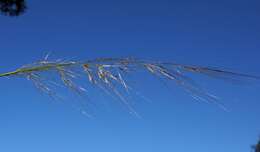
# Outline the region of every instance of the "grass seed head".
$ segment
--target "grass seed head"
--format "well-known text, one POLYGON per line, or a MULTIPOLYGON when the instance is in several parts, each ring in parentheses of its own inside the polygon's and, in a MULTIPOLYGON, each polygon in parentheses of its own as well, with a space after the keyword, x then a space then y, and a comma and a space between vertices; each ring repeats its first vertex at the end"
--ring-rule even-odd
POLYGON ((214 103, 223 106, 219 103, 217 98, 201 88, 190 78, 185 75, 185 72, 197 73, 206 75, 212 77, 237 79, 235 78, 250 79, 254 79, 252 80, 260 79, 259 77, 227 71, 211 68, 195 66, 191 66, 173 63, 168 63, 148 61, 140 60, 132 58, 99 58, 82 62, 57 60, 55 61, 49 61, 48 57, 41 61, 23 66, 14 71, 0 74, 0 77, 23 76, 32 81, 36 88, 37 88, 51 96, 53 96, 57 93, 51 89, 50 84, 58 84, 45 77, 44 73, 51 72, 58 76, 64 86, 77 93, 82 94, 88 90, 78 85, 73 81, 77 78, 81 76, 82 71, 86 77, 87 76, 89 82, 95 86, 105 89, 118 97, 130 109, 132 109, 122 93, 119 90, 121 86, 127 93, 130 89, 121 73, 126 74, 133 72, 137 69, 146 70, 151 74, 168 81, 173 81, 191 94, 191 96, 198 100, 214 103), (80 69, 80 71, 74 70, 76 69, 80 69))

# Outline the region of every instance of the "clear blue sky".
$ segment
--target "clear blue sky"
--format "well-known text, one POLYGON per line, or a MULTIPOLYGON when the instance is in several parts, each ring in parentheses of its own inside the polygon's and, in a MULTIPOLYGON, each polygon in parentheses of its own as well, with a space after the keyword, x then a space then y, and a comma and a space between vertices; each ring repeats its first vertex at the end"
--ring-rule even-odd
MULTIPOLYGON (((134 57, 224 68, 255 75, 259 75, 260 55, 260 12, 259 8, 260 2, 256 0, 243 1, 239 0, 197 1, 189 0, 169 1, 163 0, 153 1, 149 0, 113 1, 101 0, 91 1, 85 0, 69 1, 47 0, 28 0, 28 13, 16 18, 0 16, 0 50, 1 72, 12 70, 20 66, 40 59, 48 52, 52 52, 52 58, 77 59, 89 59, 97 57, 123 57, 130 56, 134 57)), ((0 78, 0 151, 7 152, 104 152, 186 152, 190 151, 201 152, 250 152, 250 146, 256 142, 260 133, 260 103, 259 84, 246 86, 233 85, 225 82, 202 77, 194 76, 202 86, 219 96, 231 112, 225 112, 214 105, 197 102, 178 87, 173 86, 169 88, 152 78, 143 78, 142 72, 137 78, 141 84, 139 89, 145 96, 151 98, 151 103, 136 97, 132 98, 136 109, 143 118, 139 119, 129 114, 124 108, 108 97, 101 97, 95 92, 89 97, 100 104, 91 110, 97 115, 92 119, 87 119, 69 105, 77 100, 74 96, 67 103, 58 103, 43 95, 36 90, 28 80, 0 78)))

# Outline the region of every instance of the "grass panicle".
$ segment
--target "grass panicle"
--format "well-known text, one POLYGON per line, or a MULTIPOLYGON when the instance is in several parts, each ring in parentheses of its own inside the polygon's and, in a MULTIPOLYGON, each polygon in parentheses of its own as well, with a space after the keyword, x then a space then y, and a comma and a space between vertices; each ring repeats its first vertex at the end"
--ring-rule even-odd
POLYGON ((217 97, 205 91, 201 88, 189 77, 185 75, 186 72, 201 74, 216 78, 233 79, 247 79, 251 80, 260 79, 259 77, 217 69, 212 68, 179 64, 166 62, 158 62, 142 60, 131 58, 98 58, 93 60, 81 61, 60 61, 62 60, 50 61, 47 56, 43 61, 36 62, 32 64, 26 65, 19 68, 14 71, 0 74, 0 77, 7 77, 22 76, 33 82, 33 83, 37 88, 51 96, 55 96, 56 92, 51 87, 51 85, 57 85, 58 83, 45 77, 44 73, 51 72, 56 73, 63 85, 76 93, 81 94, 87 91, 87 89, 78 85, 73 81, 80 76, 85 76, 90 83, 116 96, 132 111, 134 111, 131 106, 122 93, 122 91, 127 92, 131 91, 131 87, 127 83, 124 76, 137 70, 144 70, 155 76, 168 81, 173 81, 191 94, 196 100, 211 102, 223 107, 218 101, 217 97))

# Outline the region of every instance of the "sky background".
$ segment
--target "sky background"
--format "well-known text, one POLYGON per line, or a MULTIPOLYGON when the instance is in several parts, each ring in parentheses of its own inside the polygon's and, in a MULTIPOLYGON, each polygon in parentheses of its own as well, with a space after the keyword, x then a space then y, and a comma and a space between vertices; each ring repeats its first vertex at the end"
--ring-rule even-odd
MULTIPOLYGON (((82 0, 69 1, 47 0, 27 0, 29 9, 26 14, 19 17, 12 17, 0 16, 0 63, 1 67, 0 72, 10 71, 23 65, 42 59, 48 52, 52 53, 51 58, 82 60, 100 57, 132 57, 222 68, 254 75, 259 75, 260 55, 260 12, 259 7, 260 1, 254 0, 243 1, 239 0, 197 1, 190 0, 174 1, 159 0, 155 1, 148 0, 114 1, 98 0, 94 1, 82 0)), ((0 78, 0 151, 9 152, 84 152, 88 151, 95 152, 142 152, 146 151, 153 152, 186 152, 190 151, 201 152, 250 152, 250 146, 256 142, 260 134, 259 107, 260 107, 259 80, 248 85, 234 85, 224 81, 211 79, 194 75, 194 79, 204 88, 217 95, 224 104, 229 108, 231 112, 225 112, 213 104, 199 103, 181 89, 175 86, 165 87, 160 81, 138 72, 136 78, 138 89, 145 96, 150 99, 149 103, 138 97, 133 97, 136 111, 143 117, 140 119, 132 115, 116 101, 95 91, 90 92, 89 97, 97 104, 91 110, 94 114, 92 119, 86 117, 70 105, 75 103, 78 98, 65 92, 59 92, 69 97, 65 103, 54 101, 49 97, 38 92, 28 80, 21 78, 8 79, 0 78)))

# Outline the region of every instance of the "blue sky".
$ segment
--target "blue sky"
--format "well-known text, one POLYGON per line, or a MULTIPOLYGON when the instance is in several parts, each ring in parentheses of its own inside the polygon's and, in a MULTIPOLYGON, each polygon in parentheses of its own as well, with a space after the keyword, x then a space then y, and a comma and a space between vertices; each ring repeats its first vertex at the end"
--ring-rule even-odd
MULTIPOLYGON (((92 1, 80 0, 72 2, 68 1, 43 0, 28 1, 28 12, 22 16, 15 18, 0 16, 0 50, 1 72, 12 70, 22 65, 42 59, 46 53, 51 52, 53 58, 73 59, 78 60, 91 59, 97 57, 133 57, 223 68, 255 75, 260 75, 259 67, 260 63, 259 57, 260 39, 259 1, 253 0, 243 1, 239 0, 199 1, 186 0, 180 1, 168 1, 164 0, 152 1, 139 0, 125 1, 108 1, 102 0, 92 1)), ((21 78, 10 79, 0 78, 0 151, 11 152, 57 152, 83 152, 87 151, 98 152, 102 151, 111 152, 142 152, 146 151, 153 152, 161 151, 168 152, 185 152, 189 151, 204 152, 241 152, 250 151, 250 146, 256 142, 260 133, 259 108, 260 104, 259 81, 248 85, 233 85, 224 81, 210 79, 206 77, 193 76, 202 86, 220 97, 222 102, 229 108, 231 112, 226 112, 211 104, 199 103, 179 88, 175 86, 168 88, 152 77, 140 73, 136 75, 139 88, 144 95, 152 100, 147 102, 137 97, 133 97, 136 109, 143 119, 136 118, 111 98, 101 96, 95 91, 89 95, 98 105, 92 109, 96 115, 93 119, 86 118, 69 105, 79 99, 72 95, 66 103, 56 102, 38 92, 29 81, 21 78)))

